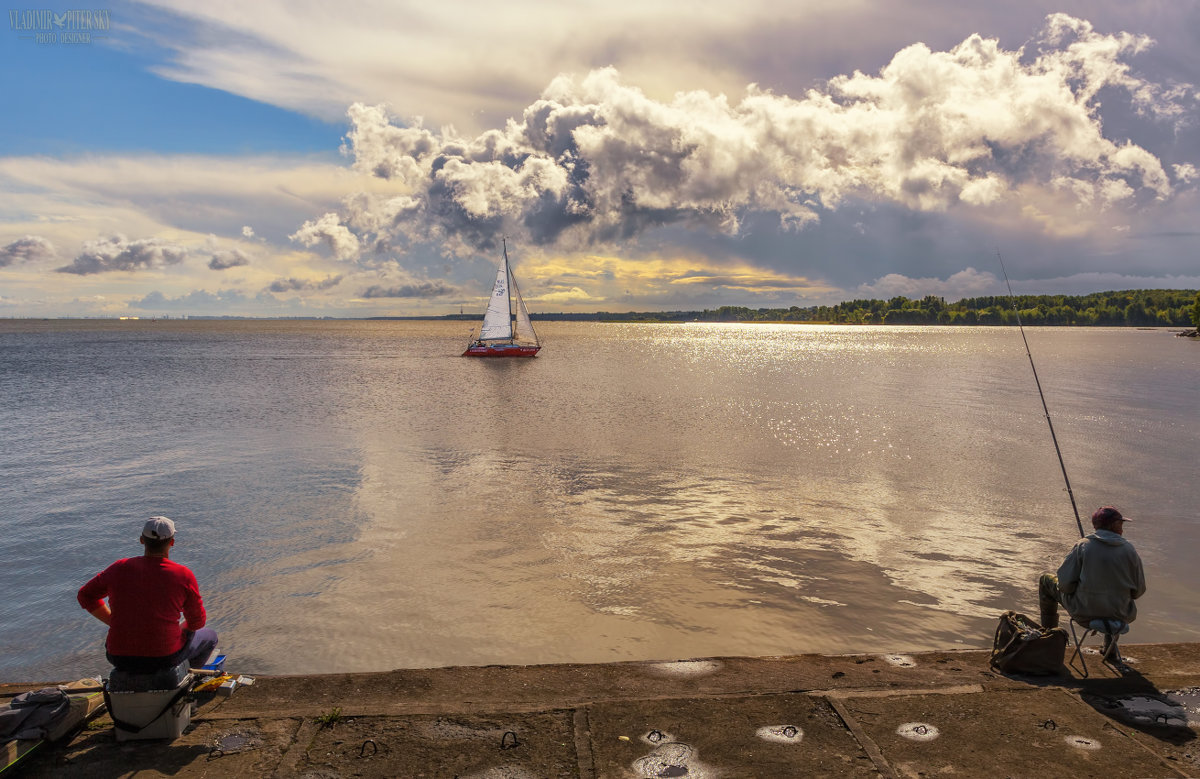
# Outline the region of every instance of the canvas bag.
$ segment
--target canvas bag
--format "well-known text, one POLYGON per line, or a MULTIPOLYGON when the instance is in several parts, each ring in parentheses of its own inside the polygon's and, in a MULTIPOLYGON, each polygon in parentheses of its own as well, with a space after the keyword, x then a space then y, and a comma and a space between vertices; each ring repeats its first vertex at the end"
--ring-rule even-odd
POLYGON ((1063 665, 1068 636, 1063 628, 1045 628, 1022 614, 1010 610, 1001 614, 994 638, 994 644, 989 665, 1003 673, 1030 674, 1057 674, 1063 665))

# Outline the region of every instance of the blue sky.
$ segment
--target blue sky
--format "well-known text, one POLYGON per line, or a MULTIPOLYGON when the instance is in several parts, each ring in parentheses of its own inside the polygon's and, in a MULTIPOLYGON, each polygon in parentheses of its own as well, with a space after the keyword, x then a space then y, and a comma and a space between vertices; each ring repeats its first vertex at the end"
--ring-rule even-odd
POLYGON ((0 52, 0 87, 13 109, 0 113, 0 137, 5 155, 46 155, 61 156, 123 152, 223 154, 283 153, 324 154, 333 158, 347 123, 320 119, 202 85, 177 82, 154 74, 150 69, 170 54, 145 42, 139 49, 118 48, 98 38, 91 45, 36 45, 9 29, 0 52))
POLYGON ((861 297, 1000 294, 995 252, 1002 249, 1017 291, 1079 293, 1129 287, 1200 288, 1200 14, 1196 3, 1020 0, 995 9, 939 0, 837 2, 817 0, 782 8, 766 0, 701 6, 673 0, 555 5, 519 1, 494 10, 458 3, 243 4, 216 0, 199 7, 156 1, 105 5, 112 27, 77 45, 31 37, 28 10, 68 11, 51 3, 14 5, 0 22, 0 81, 6 100, 0 119, 0 316, 241 314, 358 316, 439 314, 483 304, 502 235, 507 235, 527 301, 535 311, 639 310, 808 305, 861 297))

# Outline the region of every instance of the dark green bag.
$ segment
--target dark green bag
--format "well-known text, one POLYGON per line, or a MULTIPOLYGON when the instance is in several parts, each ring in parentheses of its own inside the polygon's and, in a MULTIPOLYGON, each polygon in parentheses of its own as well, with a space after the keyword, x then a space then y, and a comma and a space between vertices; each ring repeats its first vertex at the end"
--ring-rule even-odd
POLYGON ((995 635, 990 665, 1002 673, 1041 675, 1060 673, 1063 665, 1068 636, 1062 628, 1045 628, 1022 614, 1010 610, 1001 614, 995 635))

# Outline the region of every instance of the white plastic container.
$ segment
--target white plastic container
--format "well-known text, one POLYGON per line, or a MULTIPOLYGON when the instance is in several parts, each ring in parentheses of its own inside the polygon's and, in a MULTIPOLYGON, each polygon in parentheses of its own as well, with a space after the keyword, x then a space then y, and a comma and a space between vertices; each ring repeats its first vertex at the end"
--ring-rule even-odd
MULTIPOLYGON (((135 733, 115 726, 116 741, 148 739, 174 739, 181 735, 191 722, 191 702, 186 694, 181 697, 165 711, 162 711, 178 690, 139 692, 109 692, 112 710, 111 714, 122 721, 134 726, 145 726, 135 733)), ((184 684, 190 684, 190 678, 184 684)))
POLYGON ((123 673, 114 671, 107 687, 111 717, 141 729, 135 732, 114 726, 117 741, 149 739, 175 739, 189 726, 191 718, 191 701, 186 692, 191 686, 194 677, 189 673, 185 662, 178 667, 148 675, 123 673), (166 689, 146 689, 146 687, 162 687, 172 685, 166 689), (177 694, 178 698, 173 704, 169 703, 177 694))

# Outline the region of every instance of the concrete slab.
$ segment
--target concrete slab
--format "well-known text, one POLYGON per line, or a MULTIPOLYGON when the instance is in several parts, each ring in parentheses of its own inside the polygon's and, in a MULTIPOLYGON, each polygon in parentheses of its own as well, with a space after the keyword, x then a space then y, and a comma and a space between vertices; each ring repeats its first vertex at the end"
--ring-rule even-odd
POLYGON ((259 677, 253 687, 241 689, 205 716, 228 718, 268 716, 285 710, 294 716, 317 716, 336 705, 348 714, 367 715, 538 710, 548 708, 572 708, 609 700, 696 697, 870 687, 906 688, 915 685, 954 685, 967 679, 999 685, 1020 684, 989 672, 986 652, 971 650, 919 654, 909 666, 892 663, 883 655, 815 655, 750 658, 714 658, 660 662, 628 662, 604 664, 567 664, 532 666, 497 666, 412 669, 376 673, 259 677))
POLYGON ((302 720, 285 718, 237 721, 197 721, 175 741, 147 740, 116 743, 109 719, 101 718, 64 748, 60 746, 44 758, 27 766, 20 776, 27 777, 54 777, 88 779, 129 776, 148 777, 166 776, 185 777, 258 777, 271 775, 293 743, 302 720))
POLYGON ((451 716, 355 717, 318 729, 306 743, 295 746, 304 753, 286 773, 300 776, 423 777, 493 777, 497 779, 548 779, 580 776, 574 741, 574 728, 572 712, 556 712, 481 717, 458 715, 451 716))
MULTIPOLYGON (((689 659, 671 662, 421 669, 376 673, 261 678, 225 699, 208 693, 184 736, 170 742, 115 742, 110 721, 99 717, 71 739, 34 753, 21 775, 35 777, 115 776, 230 777, 434 776, 485 779, 559 777, 642 779, 656 777, 933 776, 1200 776, 1200 644, 1125 646, 1129 671, 1027 678, 1000 676, 987 667, 987 653, 976 650, 912 654, 689 659)), ((46 685, 0 686, 0 696, 46 685)))
POLYGON ((847 709, 885 756, 898 777, 915 777, 962 773, 977 776, 1043 776, 1051 766, 1054 777, 1144 777, 1174 775, 1167 763, 1110 726, 1110 721, 1069 693, 1059 689, 1034 689, 1019 691, 982 691, 976 694, 853 695, 844 699, 847 709))
POLYGON ((596 704, 587 711, 597 777, 650 777, 683 776, 699 779, 715 777, 754 777, 877 776, 873 762, 855 740, 827 700, 814 696, 781 694, 765 696, 662 700, 645 702, 596 704))

